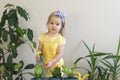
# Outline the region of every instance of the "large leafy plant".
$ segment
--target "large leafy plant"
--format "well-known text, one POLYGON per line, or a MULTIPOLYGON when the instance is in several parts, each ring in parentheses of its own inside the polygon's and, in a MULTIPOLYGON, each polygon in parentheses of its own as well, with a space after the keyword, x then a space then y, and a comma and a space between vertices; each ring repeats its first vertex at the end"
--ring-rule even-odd
MULTIPOLYGON (((83 43, 87 49, 89 53, 89 55, 86 55, 88 56, 78 58, 75 62, 75 64, 78 64, 79 61, 83 59, 88 63, 89 67, 89 69, 84 67, 85 70, 87 70, 89 75, 88 80, 99 80, 97 79, 99 74, 98 71, 99 73, 98 68, 100 71, 101 68, 99 66, 101 59, 102 61, 102 56, 108 55, 106 54, 108 53, 95 52, 94 48, 95 50, 95 43, 93 46, 91 50, 89 47, 85 42, 84 40, 83 43)), ((102 75, 101 77, 103 77, 102 75)))
POLYGON ((120 74, 120 37, 119 40, 118 45, 116 53, 112 53, 104 57, 102 61, 101 61, 106 67, 107 68, 109 69, 109 74, 110 72, 109 77, 110 78, 113 80, 119 80, 120 76, 119 72, 120 74))
POLYGON ((29 16, 27 12, 23 8, 19 6, 15 6, 12 4, 8 4, 6 5, 5 5, 2 17, 1 16, 0 27, 0 80, 13 80, 13 76, 17 74, 18 76, 14 79, 17 80, 23 80, 25 79, 24 74, 28 74, 28 73, 32 74, 29 72, 24 72, 25 69, 31 69, 35 66, 32 64, 24 65, 24 61, 14 62, 17 57, 20 53, 18 53, 18 48, 23 44, 28 44, 31 48, 33 52, 35 47, 36 47, 36 43, 33 40, 33 31, 29 28, 25 29, 25 28, 22 27, 24 26, 20 26, 19 18, 21 18, 21 17, 27 21, 29 20, 29 16))

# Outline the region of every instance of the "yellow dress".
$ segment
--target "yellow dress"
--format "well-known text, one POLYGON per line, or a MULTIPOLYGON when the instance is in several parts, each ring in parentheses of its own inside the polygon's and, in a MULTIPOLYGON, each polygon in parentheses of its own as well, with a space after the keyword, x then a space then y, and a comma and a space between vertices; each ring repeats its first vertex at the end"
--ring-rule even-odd
MULTIPOLYGON (((57 50, 58 46, 63 45, 66 43, 65 38, 59 34, 58 36, 53 38, 49 37, 47 33, 44 33, 40 35, 39 38, 40 41, 43 45, 43 49, 44 63, 48 62, 55 58, 57 54, 57 50)), ((54 67, 53 65, 51 69, 47 69, 46 72, 46 77, 51 77, 52 76, 50 70, 51 70, 55 67, 57 66, 62 67, 63 63, 64 65, 63 58, 61 58, 55 65, 54 63, 54 67)))

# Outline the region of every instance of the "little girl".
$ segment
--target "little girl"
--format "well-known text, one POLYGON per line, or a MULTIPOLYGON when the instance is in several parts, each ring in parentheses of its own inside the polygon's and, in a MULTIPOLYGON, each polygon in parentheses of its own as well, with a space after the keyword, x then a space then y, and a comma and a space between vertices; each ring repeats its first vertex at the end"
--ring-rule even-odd
MULTIPOLYGON (((42 52, 44 57, 44 66, 46 70, 46 77, 52 77, 51 72, 50 72, 54 67, 59 66, 57 67, 62 67, 63 63, 63 60, 62 55, 63 57, 64 44, 66 43, 65 38, 61 35, 63 35, 63 31, 65 26, 65 16, 62 12, 58 10, 58 11, 53 12, 49 15, 47 23, 47 26, 48 32, 46 32, 40 35, 39 38, 39 46, 37 52, 38 53, 42 52)), ((39 61, 40 59, 36 54, 36 61, 39 61)))

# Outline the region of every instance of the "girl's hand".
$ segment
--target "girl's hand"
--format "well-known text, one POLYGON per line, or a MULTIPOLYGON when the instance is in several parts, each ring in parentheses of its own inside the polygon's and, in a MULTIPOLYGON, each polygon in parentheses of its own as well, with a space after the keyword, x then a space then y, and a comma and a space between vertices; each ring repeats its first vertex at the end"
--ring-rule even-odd
POLYGON ((40 61, 40 57, 36 55, 35 60, 36 58, 36 62, 40 61))
POLYGON ((47 64, 46 62, 45 68, 48 69, 52 67, 53 65, 53 63, 52 62, 48 62, 47 64))

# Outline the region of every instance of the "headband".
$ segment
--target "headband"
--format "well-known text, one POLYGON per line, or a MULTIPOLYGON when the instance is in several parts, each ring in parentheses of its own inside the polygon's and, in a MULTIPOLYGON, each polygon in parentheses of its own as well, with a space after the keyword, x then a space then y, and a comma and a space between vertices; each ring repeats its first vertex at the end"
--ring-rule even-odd
POLYGON ((65 24, 65 20, 66 14, 62 12, 59 10, 58 10, 54 12, 53 11, 53 15, 55 15, 59 16, 62 20, 62 24, 64 25, 65 24))

